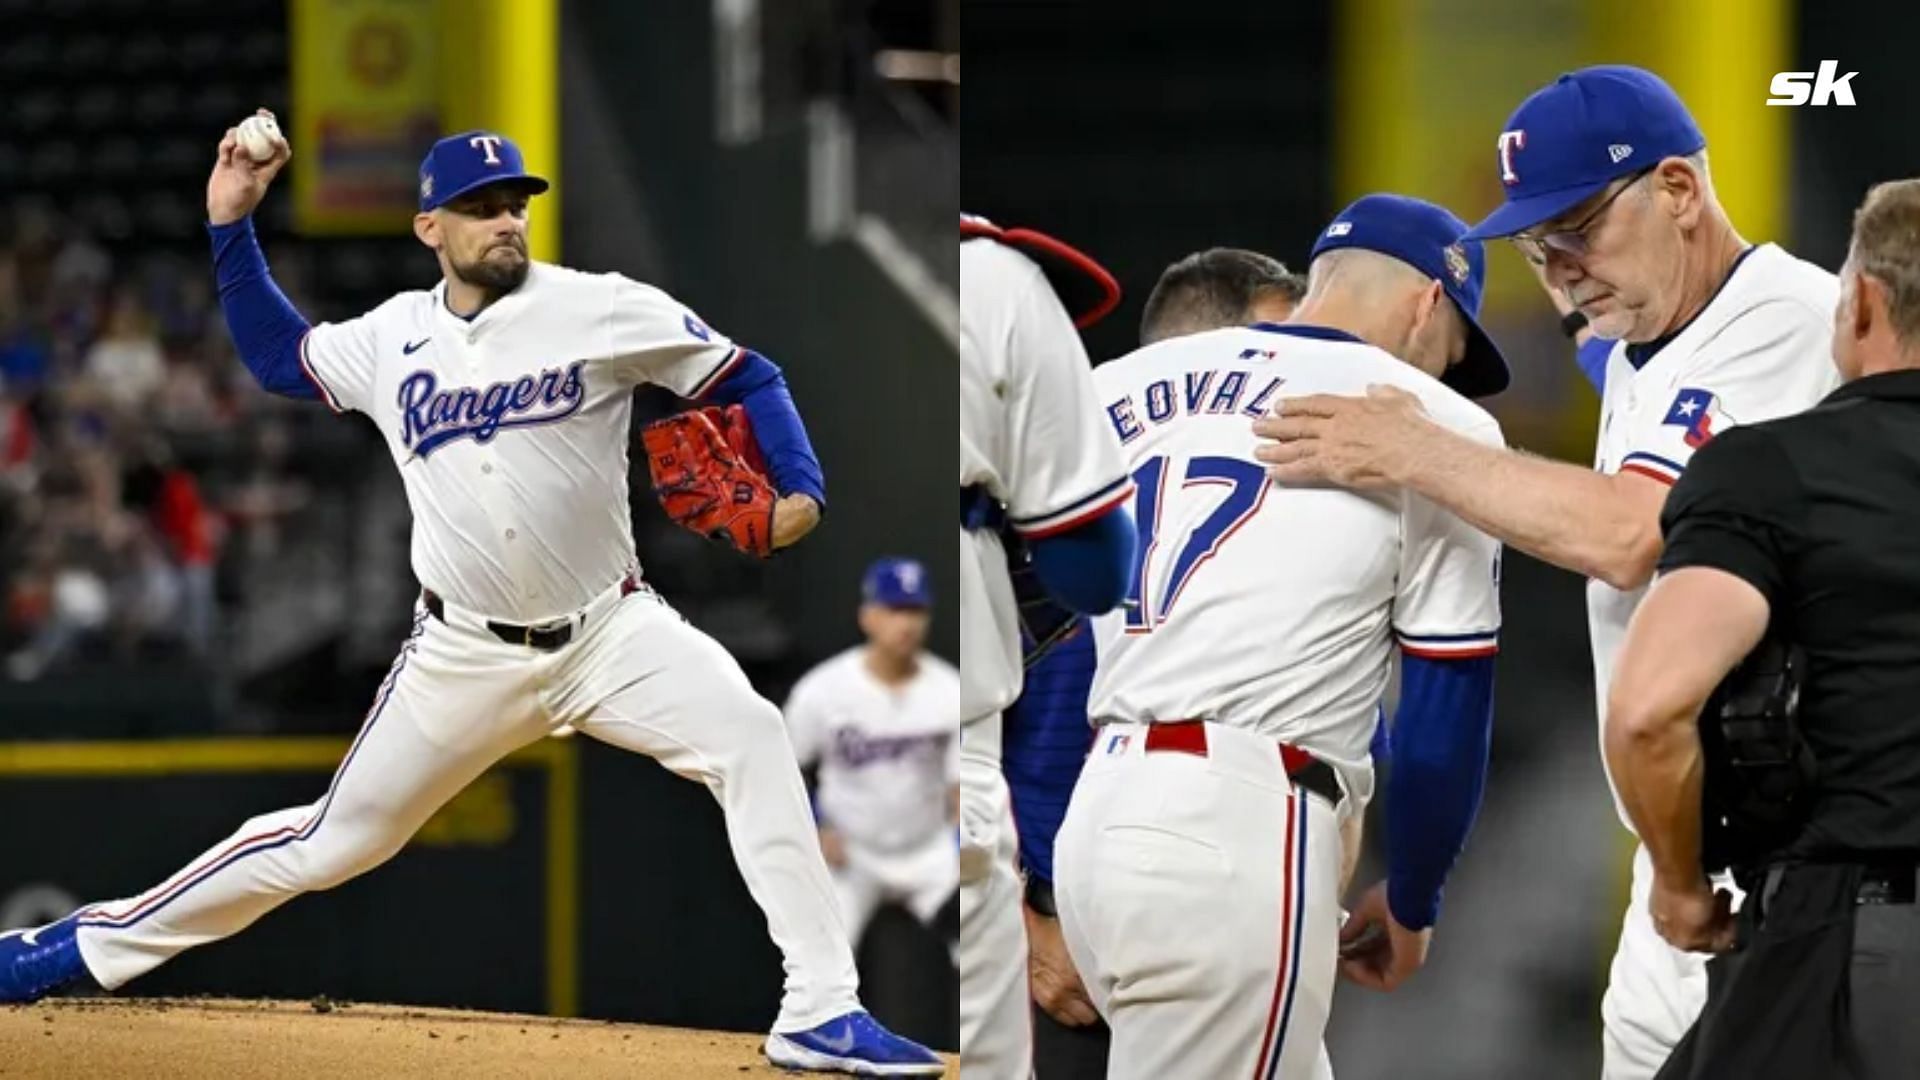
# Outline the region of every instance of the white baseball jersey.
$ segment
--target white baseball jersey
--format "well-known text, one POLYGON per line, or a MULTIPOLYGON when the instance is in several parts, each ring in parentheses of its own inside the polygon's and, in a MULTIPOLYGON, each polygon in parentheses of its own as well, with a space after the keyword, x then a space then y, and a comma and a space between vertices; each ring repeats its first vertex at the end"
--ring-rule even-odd
MULTIPOLYGON (((1094 399, 1087 358, 1077 332, 1038 266, 1025 256, 990 239, 970 239, 961 244, 962 311, 960 349, 960 486, 980 485, 1006 506, 1012 526, 1024 535, 1037 538, 1064 531, 1110 510, 1128 497, 1132 489, 1115 440, 1094 399)), ((998 713, 1019 694, 1021 675, 1017 611, 1001 543, 995 534, 961 529, 962 721, 968 723, 998 713)))
POLYGON ((1218 330, 1164 341, 1100 366, 1093 377, 1107 416, 1135 472, 1135 521, 1142 532, 1135 574, 1125 606, 1093 620, 1099 657, 1088 712, 1096 722, 1218 721, 1300 746, 1336 766, 1361 805, 1371 795, 1370 739, 1390 674, 1392 640, 1411 654, 1442 657, 1489 655, 1497 648, 1499 543, 1413 493, 1358 494, 1328 489, 1286 488, 1270 482, 1254 454, 1253 420, 1268 413, 1279 398, 1319 393, 1363 396, 1369 384, 1390 384, 1417 395, 1435 421, 1485 444, 1505 445, 1493 416, 1417 369, 1346 334, 1313 326, 1262 326, 1218 330))
POLYGON ((296 895, 335 886, 391 858, 438 809, 501 758, 564 727, 658 760, 670 772, 702 783, 720 804, 737 868, 783 958, 786 981, 775 1031, 795 1034, 858 1008, 857 973, 783 721, 722 646, 679 615, 651 588, 625 579, 635 563, 626 492, 630 387, 649 381, 698 397, 743 355, 660 291, 623 279, 534 263, 525 284, 467 321, 446 310, 441 289, 403 293, 358 320, 315 327, 303 343, 303 364, 332 408, 370 414, 389 443, 415 515, 413 561, 418 578, 447 601, 433 610, 416 600, 413 627, 326 792, 317 802, 257 816, 174 875, 143 893, 81 909, 76 939, 89 971, 104 987, 118 987, 184 950, 233 935, 296 895), (553 648, 502 639, 479 616, 531 622, 564 613, 570 640, 553 648))
MULTIPOLYGON (((1835 276, 1768 243, 1750 249, 1715 296, 1693 320, 1636 371, 1624 343, 1615 346, 1608 363, 1594 468, 1603 473, 1633 472, 1670 485, 1682 474, 1694 450, 1731 426, 1794 414, 1813 406, 1840 383, 1831 359, 1831 321, 1839 289, 1835 276)), ((1596 697, 1602 732, 1614 660, 1646 587, 1623 591, 1592 578, 1587 590, 1596 697)), ((1632 827, 1615 793, 1622 822, 1632 827)))
POLYGON ((921 653, 918 671, 899 687, 883 684, 866 666, 867 647, 858 645, 822 662, 795 684, 784 709, 798 760, 804 765, 819 761, 818 798, 822 817, 855 843, 887 853, 909 849, 938 834, 948 843, 948 790, 958 781, 957 752, 960 673, 938 656, 921 653))
POLYGON ((302 342, 302 363, 332 409, 365 412, 378 426, 399 469, 413 514, 412 565, 419 582, 453 604, 500 619, 531 624, 577 609, 637 565, 626 489, 632 389, 641 382, 659 384, 685 397, 698 397, 722 378, 745 354, 662 291, 615 274, 591 274, 534 261, 525 284, 468 320, 447 309, 443 283, 430 290, 400 293, 361 318, 313 327, 302 342), (503 431, 517 428, 516 438, 495 438, 503 431))

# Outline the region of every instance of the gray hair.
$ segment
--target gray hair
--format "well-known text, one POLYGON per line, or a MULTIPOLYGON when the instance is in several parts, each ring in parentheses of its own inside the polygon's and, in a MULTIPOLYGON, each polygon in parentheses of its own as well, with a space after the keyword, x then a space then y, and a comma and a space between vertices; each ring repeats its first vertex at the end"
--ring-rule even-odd
POLYGON ((1888 313, 1896 336, 1907 349, 1920 348, 1920 178, 1880 183, 1871 188, 1855 215, 1848 259, 1857 271, 1872 277, 1887 289, 1888 313))

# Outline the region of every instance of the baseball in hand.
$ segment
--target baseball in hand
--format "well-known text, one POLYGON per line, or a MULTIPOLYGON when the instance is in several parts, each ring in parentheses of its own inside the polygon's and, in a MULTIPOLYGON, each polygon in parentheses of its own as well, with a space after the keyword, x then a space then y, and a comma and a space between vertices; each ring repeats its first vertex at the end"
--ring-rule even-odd
POLYGON ((263 164, 271 160, 281 146, 285 145, 285 139, 275 119, 271 115, 256 114, 243 121, 236 130, 239 146, 253 162, 263 164))

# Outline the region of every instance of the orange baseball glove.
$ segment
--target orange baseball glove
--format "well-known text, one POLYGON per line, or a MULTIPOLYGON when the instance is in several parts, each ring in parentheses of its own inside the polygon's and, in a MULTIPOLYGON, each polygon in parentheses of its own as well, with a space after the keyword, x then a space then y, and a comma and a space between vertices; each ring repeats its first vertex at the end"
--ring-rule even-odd
POLYGON ((653 486, 666 514, 677 523, 701 535, 726 541, 741 551, 761 557, 771 554, 772 514, 777 495, 765 475, 765 466, 743 407, 736 405, 724 409, 712 407, 680 413, 646 425, 642 430, 653 486))

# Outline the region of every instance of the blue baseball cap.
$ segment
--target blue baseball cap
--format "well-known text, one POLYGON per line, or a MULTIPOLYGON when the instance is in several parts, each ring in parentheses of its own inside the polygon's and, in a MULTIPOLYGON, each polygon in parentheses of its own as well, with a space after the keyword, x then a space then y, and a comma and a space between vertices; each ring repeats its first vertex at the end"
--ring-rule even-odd
POLYGON ((920 561, 908 558, 886 557, 875 561, 866 571, 862 586, 863 602, 898 608, 930 608, 932 599, 926 569, 920 561))
POLYGON ((522 153, 512 141, 496 133, 474 130, 442 138, 430 148, 420 167, 419 205, 422 212, 435 209, 466 193, 490 184, 512 181, 536 195, 547 191, 550 185, 546 179, 526 172, 522 153))
POLYGON ((1468 238, 1480 240, 1508 236, 1562 215, 1606 187, 1612 180, 1650 168, 1666 157, 1690 155, 1706 147, 1703 134, 1674 90, 1654 74, 1636 67, 1611 65, 1591 67, 1568 73, 1528 97, 1512 115, 1498 139, 1496 165, 1505 189, 1505 203, 1467 233, 1468 238))
POLYGON ((1394 194, 1370 194, 1350 203, 1318 236, 1309 261, 1327 251, 1356 247, 1392 257, 1439 281, 1468 324, 1468 339, 1464 359, 1449 368, 1441 381, 1463 395, 1474 399, 1499 393, 1510 384, 1510 370, 1501 352, 1477 320, 1485 283, 1485 256, 1481 243, 1463 238, 1465 223, 1444 208, 1418 199, 1394 194))

